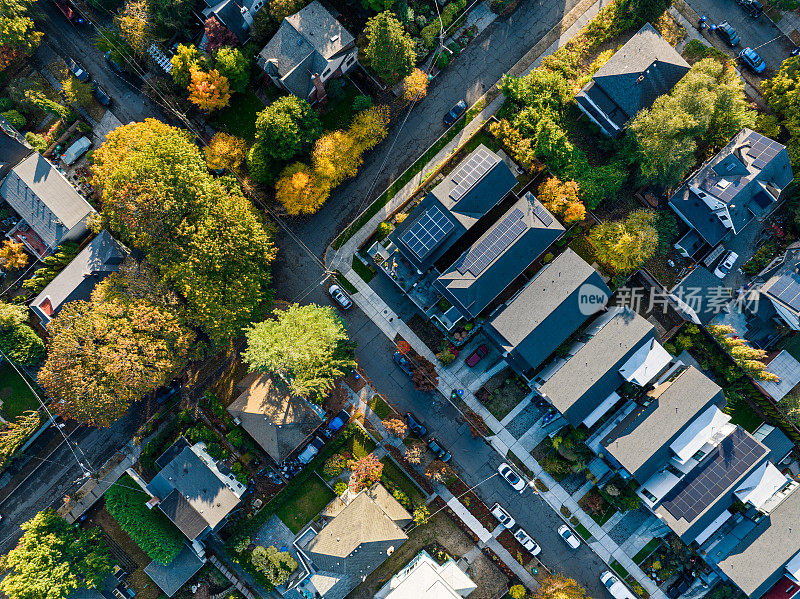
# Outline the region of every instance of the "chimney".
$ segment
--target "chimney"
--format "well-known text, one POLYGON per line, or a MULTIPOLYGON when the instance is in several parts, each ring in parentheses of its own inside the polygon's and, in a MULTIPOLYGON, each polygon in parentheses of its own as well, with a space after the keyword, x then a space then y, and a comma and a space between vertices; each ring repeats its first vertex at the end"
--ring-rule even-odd
POLYGON ((146 503, 146 505, 148 509, 152 509, 160 503, 160 499, 159 498, 154 496, 146 503))
POLYGON ((253 23, 253 17, 249 10, 246 6, 242 6, 240 10, 242 17, 246 24, 248 31, 252 27, 253 23))

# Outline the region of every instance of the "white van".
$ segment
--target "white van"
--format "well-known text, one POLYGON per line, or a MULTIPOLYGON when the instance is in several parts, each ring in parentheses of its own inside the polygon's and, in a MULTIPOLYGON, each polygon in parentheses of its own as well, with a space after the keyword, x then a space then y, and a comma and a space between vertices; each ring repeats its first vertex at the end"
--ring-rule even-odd
POLYGON ((601 574, 600 579, 602 583, 607 589, 612 596, 616 599, 637 599, 624 583, 613 573, 607 570, 601 574))

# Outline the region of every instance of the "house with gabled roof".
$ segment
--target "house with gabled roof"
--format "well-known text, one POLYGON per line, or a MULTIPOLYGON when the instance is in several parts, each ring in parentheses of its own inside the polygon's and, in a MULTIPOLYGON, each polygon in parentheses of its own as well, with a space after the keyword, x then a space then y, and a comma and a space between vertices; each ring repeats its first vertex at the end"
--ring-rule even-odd
POLYGON ((668 92, 690 70, 690 66, 680 55, 648 22, 594 74, 591 81, 575 96, 578 108, 600 127, 604 134, 614 138, 620 136, 629 121, 633 119, 640 110, 650 107, 658 97, 668 92))
POLYGON ((786 147, 746 127, 735 135, 727 145, 689 177, 669 199, 669 205, 691 229, 676 244, 676 248, 687 257, 697 260, 726 238, 737 235, 753 220, 763 220, 772 213, 782 200, 782 192, 794 178, 786 147))
POLYGON ((354 67, 357 61, 357 50, 354 38, 327 8, 319 0, 314 0, 298 12, 283 19, 277 32, 257 56, 257 63, 276 86, 312 103, 325 100, 327 95, 325 87, 327 82, 346 73, 354 67))
POLYGON ((20 217, 20 221, 5 236, 22 244, 39 259, 49 256, 64 241, 78 241, 88 233, 88 221, 95 211, 59 170, 38 152, 33 152, 13 167, 0 184, 0 195, 20 217))

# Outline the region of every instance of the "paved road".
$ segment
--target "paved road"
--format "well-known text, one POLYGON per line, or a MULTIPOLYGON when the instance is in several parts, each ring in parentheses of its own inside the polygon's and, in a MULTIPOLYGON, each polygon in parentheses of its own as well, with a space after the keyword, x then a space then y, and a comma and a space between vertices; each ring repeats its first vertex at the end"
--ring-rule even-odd
MULTIPOLYGON (((362 209, 425 151, 445 131, 440 119, 459 99, 465 98, 470 105, 476 100, 527 52, 577 4, 579 0, 522 0, 520 6, 512 15, 496 20, 432 83, 426 98, 415 107, 401 131, 399 119, 395 121, 386 140, 367 157, 357 177, 336 189, 324 207, 313 217, 288 221, 290 227, 317 256, 322 256, 326 246, 362 209)), ((280 250, 275 270, 275 278, 280 297, 287 299, 299 298, 321 273, 319 264, 299 248, 296 242, 282 232, 278 238, 280 250)))

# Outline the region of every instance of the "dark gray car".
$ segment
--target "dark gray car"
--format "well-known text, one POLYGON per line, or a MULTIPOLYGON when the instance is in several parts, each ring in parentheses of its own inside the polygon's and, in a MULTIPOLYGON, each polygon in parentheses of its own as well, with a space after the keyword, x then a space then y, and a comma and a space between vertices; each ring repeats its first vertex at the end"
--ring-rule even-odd
POLYGON ((739 35, 733 27, 726 21, 722 21, 717 27, 717 32, 720 36, 729 46, 734 47, 738 45, 740 41, 739 35))

